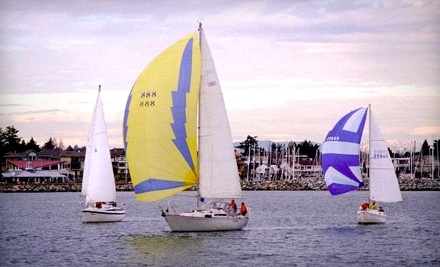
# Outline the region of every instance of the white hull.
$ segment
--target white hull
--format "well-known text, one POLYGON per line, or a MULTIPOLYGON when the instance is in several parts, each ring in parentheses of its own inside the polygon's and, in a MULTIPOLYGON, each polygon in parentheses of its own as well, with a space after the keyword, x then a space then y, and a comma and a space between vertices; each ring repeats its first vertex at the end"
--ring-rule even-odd
POLYGON ((85 222, 118 222, 123 220, 125 216, 125 209, 120 208, 116 207, 108 208, 101 208, 90 207, 83 209, 83 211, 82 212, 85 218, 85 222))
POLYGON ((381 212, 377 210, 362 210, 357 212, 357 219, 358 223, 363 224, 372 224, 385 223, 387 217, 386 212, 381 212))
POLYGON ((210 201, 201 208, 193 211, 179 214, 170 214, 167 212, 162 212, 162 215, 167 222, 172 232, 196 232, 219 231, 241 230, 247 225, 248 219, 249 211, 245 212, 245 216, 237 214, 237 212, 231 207, 230 203, 222 201, 210 201))
POLYGON ((231 216, 219 217, 199 217, 183 215, 175 215, 165 214, 164 216, 172 232, 197 232, 216 231, 220 231, 241 230, 247 225, 248 221, 248 217, 242 216, 237 216, 229 217, 231 216))

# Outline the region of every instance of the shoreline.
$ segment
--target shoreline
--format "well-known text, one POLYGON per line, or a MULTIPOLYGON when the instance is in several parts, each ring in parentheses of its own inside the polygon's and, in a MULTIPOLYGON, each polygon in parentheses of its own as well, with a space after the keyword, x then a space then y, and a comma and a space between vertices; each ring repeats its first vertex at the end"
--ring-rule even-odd
MULTIPOLYGON (((321 177, 303 177, 285 181, 268 181, 252 182, 242 181, 241 184, 244 191, 317 191, 328 191, 324 179, 321 177)), ((51 192, 81 192, 81 183, 52 183, 36 184, 0 184, 0 193, 4 193, 51 192)), ((399 177, 399 183, 401 191, 440 191, 440 179, 424 178, 418 178, 402 177, 399 177)), ((133 191, 133 187, 131 183, 117 183, 116 186, 117 191, 133 191)), ((368 191, 368 179, 365 180, 366 186, 358 190, 361 191, 368 191)))

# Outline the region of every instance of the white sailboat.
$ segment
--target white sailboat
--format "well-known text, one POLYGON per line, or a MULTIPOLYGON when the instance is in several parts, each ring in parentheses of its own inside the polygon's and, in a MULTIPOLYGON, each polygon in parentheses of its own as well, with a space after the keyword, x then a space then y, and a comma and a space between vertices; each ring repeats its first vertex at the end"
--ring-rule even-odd
MULTIPOLYGON (((323 144, 322 157, 322 165, 325 176, 325 180, 330 193, 333 195, 337 195, 349 192, 358 189, 364 185, 362 178, 360 162, 360 143, 367 115, 367 111, 369 111, 369 198, 370 202, 397 202, 402 201, 402 197, 392 161, 388 151, 388 147, 382 135, 378 125, 371 111, 371 107, 364 107, 350 112, 340 119, 328 134, 323 144)), ((376 209, 377 205, 371 206, 367 203, 362 204, 357 213, 357 222, 363 224, 386 223, 387 213, 381 209, 376 209)))
MULTIPOLYGON (((403 200, 394 167, 389 153, 387 144, 383 137, 379 127, 371 111, 371 107, 370 106, 369 127, 369 197, 370 201, 377 202, 399 202, 403 200)), ((357 222, 366 224, 373 223, 385 223, 387 216, 386 212, 380 209, 374 208, 363 209, 362 205, 357 213, 357 222)))
POLYGON ((215 231, 240 230, 248 224, 249 213, 239 214, 231 207, 230 199, 243 198, 237 167, 229 123, 220 86, 211 54, 202 28, 200 23, 198 37, 196 33, 191 34, 174 44, 155 58, 140 75, 133 87, 127 102, 124 120, 124 137, 128 162, 136 196, 139 201, 156 201, 173 195, 197 185, 198 197, 196 210, 182 213, 172 213, 167 210, 161 213, 172 231, 215 231), (212 200, 200 207, 200 203, 207 199, 212 200))
POLYGON ((116 189, 109 148, 108 139, 101 98, 100 96, 101 90, 100 86, 89 131, 85 160, 84 171, 82 185, 81 195, 85 196, 84 208, 82 212, 85 218, 85 222, 115 222, 123 220, 125 213, 125 209, 116 205, 116 189))

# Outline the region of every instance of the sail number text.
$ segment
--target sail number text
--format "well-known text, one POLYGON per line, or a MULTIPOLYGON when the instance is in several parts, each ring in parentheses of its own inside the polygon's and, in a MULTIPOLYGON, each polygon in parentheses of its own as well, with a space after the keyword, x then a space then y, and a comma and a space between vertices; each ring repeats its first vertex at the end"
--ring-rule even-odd
POLYGON ((338 136, 328 136, 326 139, 326 141, 337 141, 341 138, 338 136))
POLYGON ((373 150, 372 157, 374 159, 388 158, 388 151, 386 150, 373 150))
POLYGON ((151 91, 153 92, 141 92, 140 99, 141 97, 141 101, 139 102, 139 106, 142 107, 152 107, 156 105, 156 103, 155 99, 157 95, 157 92, 155 91, 151 91))

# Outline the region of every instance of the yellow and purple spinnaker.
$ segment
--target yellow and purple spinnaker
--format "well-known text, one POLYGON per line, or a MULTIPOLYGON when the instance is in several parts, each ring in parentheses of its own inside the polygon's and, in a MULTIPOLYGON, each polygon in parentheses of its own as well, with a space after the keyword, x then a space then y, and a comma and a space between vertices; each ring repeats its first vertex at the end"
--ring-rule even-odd
POLYGON ((201 75, 201 55, 197 35, 193 33, 177 42, 157 56, 138 77, 127 100, 123 126, 123 133, 128 163, 136 197, 140 201, 156 201, 167 197, 196 185, 198 181, 197 150, 197 107, 201 75))

